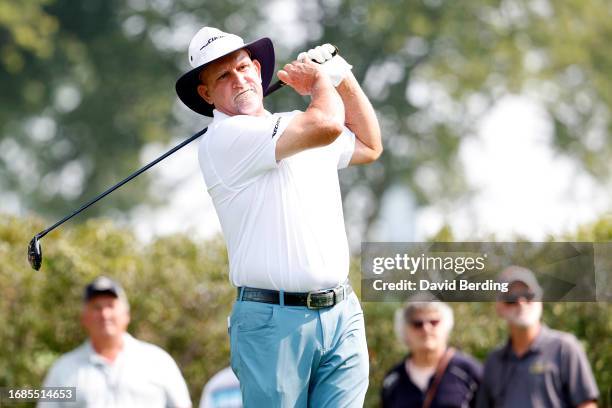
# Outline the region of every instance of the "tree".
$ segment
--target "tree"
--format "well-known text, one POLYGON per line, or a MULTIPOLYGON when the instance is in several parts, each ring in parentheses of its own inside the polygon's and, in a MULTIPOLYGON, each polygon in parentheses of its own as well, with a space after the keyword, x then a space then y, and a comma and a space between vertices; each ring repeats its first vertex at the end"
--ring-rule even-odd
POLYGON ((604 52, 601 44, 612 39, 612 31, 608 22, 611 11, 609 2, 554 1, 526 2, 521 0, 450 2, 437 0, 417 1, 372 1, 346 0, 339 2, 320 1, 316 10, 304 2, 302 12, 309 22, 320 27, 320 39, 337 41, 342 52, 353 65, 358 78, 362 79, 382 121, 386 150, 377 165, 351 170, 355 173, 346 180, 345 189, 365 188, 370 191, 367 223, 371 224, 378 216, 380 200, 384 192, 395 184, 408 185, 419 205, 425 205, 433 200, 445 202, 450 209, 467 190, 457 160, 457 152, 462 140, 474 132, 474 125, 504 94, 527 93, 544 107, 554 125, 553 142, 558 151, 576 159, 592 174, 602 180, 609 180, 611 173, 612 140, 610 116, 612 85, 608 73, 612 64, 612 57, 604 52))
MULTIPOLYGON (((138 242, 131 231, 118 228, 108 221, 93 220, 55 232, 45 246, 45 261, 40 271, 31 270, 25 259, 25 244, 30 238, 29 231, 41 229, 41 221, 0 215, 0 305, 0 321, 4 322, 0 335, 0 387, 39 387, 49 367, 61 355, 85 341, 85 334, 79 324, 79 314, 83 287, 97 275, 103 274, 115 277, 125 288, 131 308, 132 320, 129 330, 135 337, 157 344, 168 351, 177 362, 188 384, 193 402, 197 402, 204 384, 220 369, 229 364, 229 339, 227 335, 227 318, 236 293, 228 281, 228 263, 226 250, 220 238, 199 242, 183 235, 157 239, 146 246, 138 242)), ((570 303, 552 302, 545 304, 544 319, 554 328, 571 332, 581 340, 591 363, 602 396, 601 407, 611 403, 606 392, 612 384, 612 350, 606 340, 612 335, 611 305, 607 303, 570 303)), ((405 355, 406 351, 395 338, 393 328, 393 312, 400 304, 386 302, 363 303, 370 360, 370 382, 365 407, 378 407, 380 389, 385 373, 405 355)), ((482 360, 490 350, 504 340, 505 333, 502 320, 496 317, 492 303, 452 303, 455 314, 455 327, 451 336, 451 344, 482 360)), ((608 242, 612 236, 612 221, 604 218, 594 224, 584 226, 574 235, 562 238, 608 242)), ((350 277, 354 288, 359 292, 359 259, 353 259, 350 277)))
MULTIPOLYGON (((1 93, 0 134, 0 188, 8 194, 13 193, 25 206, 47 216, 57 216, 98 193, 141 166, 139 158, 142 147, 151 142, 167 142, 177 135, 177 122, 172 112, 178 104, 173 83, 186 65, 184 42, 177 51, 171 31, 186 24, 190 30, 198 25, 193 20, 199 16, 209 21, 221 20, 229 14, 230 6, 200 8, 191 19, 189 2, 147 4, 143 2, 97 1, 74 2, 47 0, 24 2, 9 0, 0 6, 0 36, 3 40, 0 74, 1 93)), ((115 194, 106 200, 104 208, 124 210, 141 201, 153 200, 147 189, 148 182, 132 183, 128 192, 115 194)), ((103 212, 101 207, 93 207, 90 214, 103 212)), ((254 20, 258 13, 248 14, 254 20)), ((245 5, 245 12, 253 8, 245 5)))
MULTIPOLYGON (((375 104, 382 124, 386 150, 378 163, 344 172, 342 181, 348 207, 365 200, 367 205, 360 212, 366 231, 379 215, 381 197, 395 185, 408 186, 420 206, 436 201, 452 206, 459 197, 469 194, 456 156, 463 139, 469 137, 480 117, 504 94, 527 93, 545 108, 554 127, 554 143, 559 152, 573 157, 601 181, 610 178, 612 82, 608 74, 612 64, 612 56, 604 51, 612 38, 609 2, 568 0, 526 2, 522 0, 449 2, 441 0, 346 0, 273 4, 243 1, 211 2, 202 8, 189 0, 145 2, 40 0, 25 2, 5 0, 0 7, 0 37, 2 41, 0 64, 0 104, 0 189, 40 214, 58 216, 140 167, 139 154, 146 143, 180 139, 206 124, 178 103, 173 90, 174 80, 187 69, 185 51, 188 39, 204 23, 238 33, 248 40, 272 32, 278 55, 277 66, 320 41, 336 43, 375 104), (278 13, 290 14, 293 6, 296 21, 283 25, 278 13)), ((111 196, 102 207, 94 207, 91 214, 129 209, 137 203, 155 198, 148 193, 146 181, 132 183, 128 191, 111 196)), ((305 105, 304 100, 287 89, 266 101, 270 111, 305 105)))

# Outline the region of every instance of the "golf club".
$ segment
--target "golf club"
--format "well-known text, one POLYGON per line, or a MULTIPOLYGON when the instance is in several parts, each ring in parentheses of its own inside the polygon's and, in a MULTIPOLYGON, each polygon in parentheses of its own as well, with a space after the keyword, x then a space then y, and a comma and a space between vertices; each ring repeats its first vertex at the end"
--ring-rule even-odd
MULTIPOLYGON (((47 234, 53 230, 103 198, 125 184, 149 169, 164 159, 177 151, 198 138, 207 131, 207 126, 181 143, 132 174, 123 180, 108 189, 82 206, 71 214, 65 217, 46 229, 40 232, 33 237, 28 245, 27 255, 28 261, 33 269, 39 270, 42 264, 43 255, 40 240, 47 234)), ((279 80, 268 87, 264 94, 264 97, 276 91, 286 84, 279 80)), ((338 48, 334 47, 335 49, 331 56, 338 54, 338 48)))

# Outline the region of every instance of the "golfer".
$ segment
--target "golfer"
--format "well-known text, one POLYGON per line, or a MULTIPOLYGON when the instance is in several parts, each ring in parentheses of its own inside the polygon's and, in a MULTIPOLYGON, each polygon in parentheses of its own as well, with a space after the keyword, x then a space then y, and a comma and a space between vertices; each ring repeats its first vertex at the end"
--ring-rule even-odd
POLYGON ((244 407, 362 407, 367 387, 369 366, 362 309, 348 281, 349 254, 337 171, 350 165, 368 163, 377 159, 382 151, 380 130, 373 108, 351 72, 351 66, 327 44, 303 53, 277 73, 278 77, 297 92, 311 98, 306 110, 270 114, 263 106, 263 95, 274 74, 274 51, 270 39, 265 38, 246 44, 240 37, 206 26, 196 33, 189 46, 189 61, 193 68, 176 82, 178 97, 194 112, 214 117, 199 145, 200 166, 219 218, 229 253, 230 280, 237 288, 237 298, 230 319, 231 366, 240 381, 244 407))

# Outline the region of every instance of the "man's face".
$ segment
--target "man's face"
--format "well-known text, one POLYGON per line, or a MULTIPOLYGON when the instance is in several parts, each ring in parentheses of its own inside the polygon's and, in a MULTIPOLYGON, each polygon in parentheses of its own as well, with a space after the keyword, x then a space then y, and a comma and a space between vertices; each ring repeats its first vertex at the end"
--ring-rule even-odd
POLYGON ((258 116, 264 114, 263 103, 263 91, 261 83, 261 66, 257 60, 252 60, 246 50, 238 50, 210 64, 200 75, 201 83, 198 87, 198 92, 203 99, 214 105, 216 109, 230 116, 239 115, 251 115, 258 116))
POLYGON ((90 336, 93 340, 116 337, 123 335, 127 329, 130 320, 129 311, 126 304, 121 300, 112 295, 100 294, 90 299, 83 307, 81 318, 81 322, 90 336))
POLYGON ((447 337, 447 333, 442 321, 442 316, 440 312, 433 310, 422 310, 414 313, 410 320, 406 325, 404 334, 406 343, 413 353, 438 350, 446 348, 447 337))
POLYGON ((533 326, 539 323, 542 311, 542 303, 538 301, 534 301, 534 294, 526 284, 517 280, 509 285, 508 292, 504 295, 505 301, 496 302, 497 311, 499 315, 512 325, 525 328, 533 326))

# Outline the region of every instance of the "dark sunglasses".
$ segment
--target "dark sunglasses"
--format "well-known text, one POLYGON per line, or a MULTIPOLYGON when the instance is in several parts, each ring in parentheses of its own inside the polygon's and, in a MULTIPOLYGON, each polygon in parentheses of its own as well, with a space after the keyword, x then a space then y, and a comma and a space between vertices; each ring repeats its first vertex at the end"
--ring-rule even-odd
POLYGON ((411 320, 410 323, 411 326, 416 329, 422 329, 426 323, 429 323, 432 327, 436 327, 440 322, 440 320, 438 319, 432 319, 430 320, 411 320))
POLYGON ((517 293, 504 295, 502 299, 505 304, 512 305, 517 304, 520 299, 520 298, 524 298, 526 301, 531 302, 535 297, 535 293, 531 292, 525 292, 523 293, 517 293))

